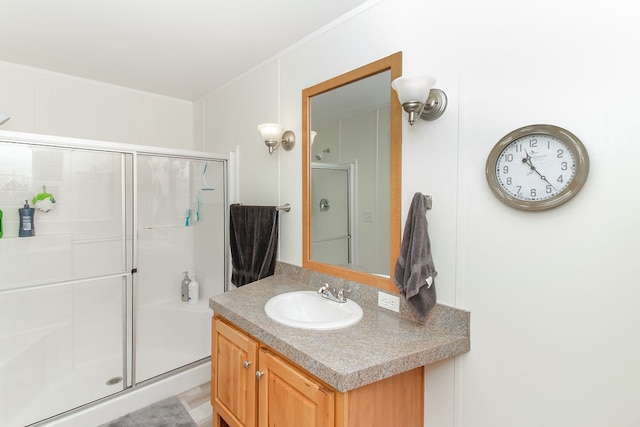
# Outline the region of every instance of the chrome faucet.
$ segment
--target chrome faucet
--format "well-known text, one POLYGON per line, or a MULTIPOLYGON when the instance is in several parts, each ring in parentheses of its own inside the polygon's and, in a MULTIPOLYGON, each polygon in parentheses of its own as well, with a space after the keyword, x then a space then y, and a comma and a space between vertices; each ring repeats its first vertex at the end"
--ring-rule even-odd
POLYGON ((348 301, 346 295, 350 290, 341 289, 337 290, 331 288, 328 284, 324 284, 318 291, 323 297, 332 301, 340 303, 344 303, 348 301))

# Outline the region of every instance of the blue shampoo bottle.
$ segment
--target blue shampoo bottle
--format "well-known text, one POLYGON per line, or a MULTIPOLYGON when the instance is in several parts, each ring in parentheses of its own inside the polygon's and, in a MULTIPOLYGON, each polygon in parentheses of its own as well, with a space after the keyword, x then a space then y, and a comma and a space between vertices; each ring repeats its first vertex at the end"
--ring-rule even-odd
POLYGON ((35 209, 30 207, 27 200, 25 200, 25 204, 23 208, 19 209, 18 208, 20 221, 19 232, 19 237, 30 237, 35 235, 34 224, 34 213, 35 209))

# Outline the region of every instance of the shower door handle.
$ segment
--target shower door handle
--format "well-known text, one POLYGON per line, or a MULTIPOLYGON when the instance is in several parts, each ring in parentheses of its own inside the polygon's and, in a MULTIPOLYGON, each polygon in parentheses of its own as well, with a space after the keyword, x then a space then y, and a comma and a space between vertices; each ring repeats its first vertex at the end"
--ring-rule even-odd
POLYGON ((248 369, 252 363, 251 361, 244 361, 243 363, 243 367, 246 369, 248 369))

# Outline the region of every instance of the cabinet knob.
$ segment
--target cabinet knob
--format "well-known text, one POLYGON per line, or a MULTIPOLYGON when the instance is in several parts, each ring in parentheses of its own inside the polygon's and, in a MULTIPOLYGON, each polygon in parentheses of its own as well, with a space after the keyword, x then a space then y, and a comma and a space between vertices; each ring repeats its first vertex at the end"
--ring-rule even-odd
POLYGON ((248 369, 252 363, 251 361, 244 361, 243 363, 243 367, 246 369, 248 369))
POLYGON ((260 380, 261 378, 264 374, 264 372, 257 371, 255 375, 257 380, 260 380))

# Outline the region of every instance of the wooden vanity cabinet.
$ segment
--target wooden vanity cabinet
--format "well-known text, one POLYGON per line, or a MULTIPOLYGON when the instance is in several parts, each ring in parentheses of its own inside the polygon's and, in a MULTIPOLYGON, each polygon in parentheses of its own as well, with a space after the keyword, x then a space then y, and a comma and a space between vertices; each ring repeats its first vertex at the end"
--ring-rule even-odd
POLYGON ((213 426, 218 427, 363 427, 392 426, 423 427, 424 388, 422 367, 343 393, 335 390, 266 346, 225 321, 217 315, 213 317, 212 338, 212 385, 211 402, 213 406, 213 426))
POLYGON ((259 418, 258 427, 279 426, 334 427, 334 401, 335 392, 325 387, 298 368, 265 348, 261 348, 259 358, 259 418))
POLYGON ((258 343, 250 337, 225 323, 214 318, 212 325, 212 366, 211 403, 214 409, 214 427, 256 427, 257 390, 255 375, 258 358, 258 343))

